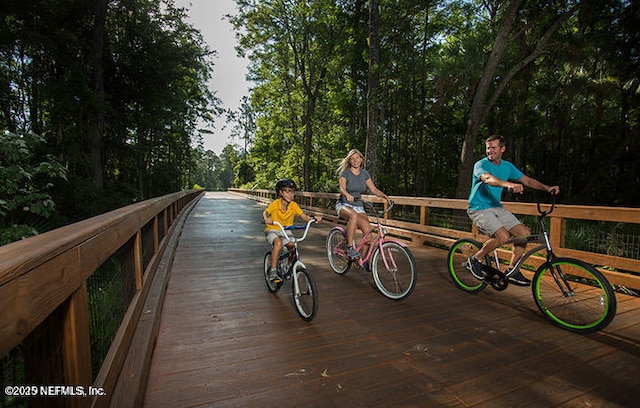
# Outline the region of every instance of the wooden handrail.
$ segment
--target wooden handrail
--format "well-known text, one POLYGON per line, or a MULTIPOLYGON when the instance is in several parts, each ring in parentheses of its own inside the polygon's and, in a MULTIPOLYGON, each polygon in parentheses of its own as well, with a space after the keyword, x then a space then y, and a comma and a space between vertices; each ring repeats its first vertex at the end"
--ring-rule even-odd
MULTIPOLYGON (((640 224, 640 208, 569 205, 557 204, 555 210, 550 216, 550 237, 556 255, 574 257, 597 266, 605 274, 612 284, 622 285, 629 288, 640 289, 640 272, 640 260, 567 248, 563 248, 567 219, 590 220, 636 224, 640 224)), ((391 199, 398 205, 419 207, 420 223, 392 219, 388 213, 383 222, 393 234, 414 242, 419 245, 428 244, 447 247, 461 237, 471 237, 482 242, 487 239, 474 225, 471 232, 428 225, 428 214, 433 208, 467 211, 467 199, 453 199, 418 197, 391 196, 391 199)), ((321 214, 328 219, 337 220, 336 214, 333 208, 328 208, 329 201, 338 199, 339 194, 333 193, 299 192, 295 195, 303 208, 321 214)), ((229 191, 264 202, 269 202, 276 197, 274 190, 228 189, 229 191)), ((505 208, 518 215, 538 215, 536 203, 504 202, 505 208)), ((375 196, 362 196, 367 200, 380 203, 384 201, 375 196)), ((532 257, 532 266, 536 266, 542 260, 532 257)), ((508 257, 508 251, 501 251, 501 256, 508 257)))
MULTIPOLYGON (((192 190, 172 194, 138 203, 36 236, 0 247, 0 359, 4 357, 46 319, 54 314, 61 315, 59 327, 52 330, 62 337, 63 377, 67 385, 109 389, 106 397, 82 398, 69 398, 66 406, 108 406, 123 366, 128 363, 130 343, 135 340, 141 314, 161 262, 173 253, 169 245, 173 234, 181 227, 181 222, 203 194, 204 190, 192 190), (132 278, 135 282, 135 293, 96 379, 92 375, 86 281, 102 264, 125 245, 133 245, 132 278), (151 242, 145 246, 142 231, 148 225, 152 233, 151 242), (145 263, 143 248, 151 248, 153 252, 145 263)), ((146 383, 146 378, 128 379, 132 382, 146 383)), ((146 333, 147 338, 154 333, 146 333)))

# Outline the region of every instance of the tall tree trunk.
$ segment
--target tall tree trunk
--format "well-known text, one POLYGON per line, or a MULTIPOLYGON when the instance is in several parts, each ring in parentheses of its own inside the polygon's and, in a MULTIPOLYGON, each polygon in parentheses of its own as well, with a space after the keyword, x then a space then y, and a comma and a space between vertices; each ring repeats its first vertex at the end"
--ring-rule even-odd
POLYGON ((560 15, 538 40, 535 49, 512 67, 502 78, 491 95, 489 93, 493 79, 501 58, 510 40, 509 35, 512 29, 523 0, 515 0, 509 4, 496 38, 490 55, 474 94, 461 154, 461 165, 456 193, 456 197, 461 198, 468 196, 470 189, 472 168, 474 160, 473 155, 473 150, 479 130, 488 113, 495 104, 504 89, 514 76, 543 53, 553 34, 561 27, 563 23, 575 14, 579 8, 579 4, 575 5, 570 9, 560 15))
MULTIPOLYGON (((420 88, 420 108, 418 116, 418 138, 416 146, 417 152, 415 171, 416 178, 415 183, 416 187, 415 192, 417 196, 422 196, 426 188, 426 180, 428 177, 428 172, 424 163, 425 162, 423 153, 425 144, 425 135, 427 124, 427 77, 428 75, 425 69, 421 75, 419 84, 420 88)), ((428 33, 429 23, 429 7, 425 5, 424 10, 423 36, 421 50, 421 60, 422 66, 426 68, 427 64, 427 45, 429 41, 428 33)))
POLYGON ((379 107, 378 96, 379 74, 379 51, 380 43, 378 31, 380 22, 379 9, 379 0, 370 0, 369 5, 369 39, 370 43, 369 48, 369 73, 367 103, 367 134, 365 155, 366 159, 366 167, 375 181, 378 132, 378 115, 379 107))
POLYGON ((102 141, 104 129, 104 72, 102 63, 103 59, 104 43, 104 28, 105 24, 108 0, 95 0, 95 11, 92 44, 92 57, 93 79, 92 88, 95 94, 96 105, 94 107, 95 111, 90 126, 89 154, 90 160, 90 166, 92 181, 97 188, 102 189, 104 184, 102 161, 102 141))
POLYGON ((456 197, 461 198, 468 196, 470 189, 472 168, 474 160, 473 154, 473 150, 480 127, 484 118, 485 106, 490 87, 501 58, 508 44, 508 36, 514 23, 516 15, 524 0, 516 0, 509 3, 508 8, 494 42, 492 50, 481 77, 475 90, 473 98, 461 154, 458 184, 456 191, 456 197))
POLYGON ((307 104, 304 122, 305 123, 304 134, 304 157, 303 166, 304 184, 303 189, 307 191, 311 190, 310 167, 310 158, 312 143, 313 132, 312 123, 312 117, 315 110, 315 100, 316 98, 314 93, 309 93, 307 96, 307 104))

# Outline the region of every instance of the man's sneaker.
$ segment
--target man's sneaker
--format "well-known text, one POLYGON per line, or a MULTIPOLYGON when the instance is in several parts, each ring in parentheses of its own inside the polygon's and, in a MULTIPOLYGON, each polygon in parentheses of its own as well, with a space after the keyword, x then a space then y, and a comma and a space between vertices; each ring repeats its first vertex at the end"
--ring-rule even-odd
POLYGON ((467 259, 467 261, 462 265, 466 268, 471 272, 474 277, 480 280, 484 279, 486 275, 486 273, 482 270, 482 266, 481 262, 477 260, 474 256, 472 256, 467 259))
MULTIPOLYGON (((520 286, 530 286, 531 282, 531 281, 523 276, 519 270, 507 276, 509 282, 515 285, 520 286)), ((510 269, 507 269, 506 274, 510 273, 510 269)))
POLYGON ((365 261, 367 262, 364 262, 362 266, 363 266, 363 269, 367 272, 371 272, 371 269, 369 261, 365 261))
POLYGON ((358 251, 353 247, 348 247, 346 252, 348 257, 351 259, 349 260, 354 260, 360 258, 361 256, 360 252, 358 251))
POLYGON ((268 272, 268 277, 271 282, 275 283, 279 283, 281 282, 281 278, 278 276, 276 268, 270 268, 268 272))

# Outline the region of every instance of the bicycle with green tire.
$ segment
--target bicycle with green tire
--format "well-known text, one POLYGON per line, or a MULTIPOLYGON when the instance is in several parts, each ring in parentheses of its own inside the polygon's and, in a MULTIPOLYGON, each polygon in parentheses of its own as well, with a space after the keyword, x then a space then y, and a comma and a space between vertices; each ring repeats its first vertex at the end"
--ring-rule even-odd
POLYGON ((553 194, 549 210, 543 210, 539 201, 537 205, 539 214, 538 220, 542 234, 513 238, 505 244, 522 243, 536 243, 540 244, 525 253, 512 269, 502 272, 497 250, 493 251, 493 256, 487 255, 481 262, 485 277, 481 280, 475 277, 465 265, 468 258, 476 253, 483 245, 472 238, 460 238, 450 247, 447 259, 448 269, 455 285, 460 289, 468 293, 477 293, 489 286, 498 291, 507 289, 509 275, 518 271, 529 257, 537 253, 546 252, 545 260, 535 271, 531 285, 534 301, 544 317, 557 326, 570 331, 583 334, 595 332, 603 329, 614 319, 617 304, 614 291, 607 278, 592 265, 578 259, 567 257, 557 257, 553 251, 544 219, 555 209, 555 194, 553 194))

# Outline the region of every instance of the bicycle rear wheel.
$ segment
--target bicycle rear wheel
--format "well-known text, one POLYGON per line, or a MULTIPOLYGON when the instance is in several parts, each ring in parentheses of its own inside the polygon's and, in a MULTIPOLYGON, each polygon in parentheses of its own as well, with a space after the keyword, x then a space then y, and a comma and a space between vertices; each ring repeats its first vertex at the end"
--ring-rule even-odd
POLYGON ((281 285, 281 283, 277 283, 273 282, 269 279, 269 274, 268 272, 270 268, 271 258, 271 252, 267 252, 265 255, 264 260, 264 268, 263 266, 264 277, 267 287, 268 288, 270 292, 274 292, 274 293, 278 291, 281 285))
MULTIPOLYGON (((469 257, 475 254, 483 245, 472 239, 464 238, 455 242, 451 247, 448 254, 447 261, 449 272, 455 285, 460 289, 469 293, 476 293, 484 289, 488 284, 473 276, 470 270, 464 266, 469 257)), ((485 263, 489 262, 485 257, 485 263)))
POLYGON ((301 318, 307 322, 313 320, 317 312, 318 306, 318 298, 316 286, 312 276, 304 267, 297 267, 294 272, 293 276, 295 281, 292 286, 293 298, 296 309, 301 318), (298 288, 298 292, 296 292, 296 286, 295 282, 297 282, 298 288))
POLYGON ((326 243, 327 254, 330 265, 334 272, 341 275, 347 273, 351 266, 351 262, 346 254, 347 244, 347 240, 342 230, 338 228, 333 228, 329 233, 326 243))
POLYGON ((372 257, 371 266, 372 274, 377 288, 385 297, 395 300, 401 300, 407 298, 416 286, 417 278, 417 270, 414 258, 410 251, 403 246, 395 242, 387 241, 382 244, 382 248, 376 249, 372 257))
POLYGON ((573 332, 585 334, 601 330, 609 324, 615 316, 617 304, 614 291, 607 279, 591 265, 576 259, 566 258, 556 258, 542 265, 535 273, 532 284, 532 291, 536 304, 545 317, 549 319, 555 325, 573 332))

